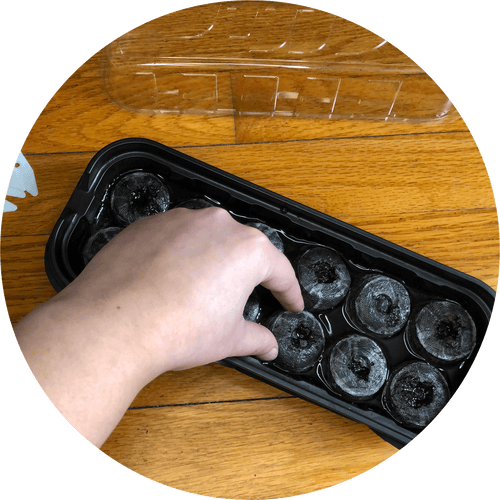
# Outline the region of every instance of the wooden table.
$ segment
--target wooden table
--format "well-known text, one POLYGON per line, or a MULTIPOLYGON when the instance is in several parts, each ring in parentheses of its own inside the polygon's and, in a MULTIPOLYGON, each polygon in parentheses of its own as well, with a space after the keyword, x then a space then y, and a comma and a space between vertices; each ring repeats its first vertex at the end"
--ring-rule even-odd
MULTIPOLYGON (((473 276, 496 289, 498 274, 498 229, 494 199, 487 172, 471 134, 458 114, 433 122, 412 124, 354 120, 324 120, 238 116, 160 115, 133 113, 114 104, 102 89, 99 68, 100 54, 95 54, 61 87, 38 119, 22 149, 34 170, 40 195, 15 200, 18 210, 4 215, 2 230, 2 273, 8 309, 13 324, 55 294, 44 272, 44 248, 49 234, 89 160, 101 148, 115 140, 128 137, 146 137, 165 144, 222 169, 473 276)), ((142 390, 101 450, 137 473, 181 490, 212 496, 238 498, 275 498, 315 491, 345 481, 375 466, 398 451, 364 426, 348 420, 222 366, 214 364, 182 372, 165 373, 142 390)))

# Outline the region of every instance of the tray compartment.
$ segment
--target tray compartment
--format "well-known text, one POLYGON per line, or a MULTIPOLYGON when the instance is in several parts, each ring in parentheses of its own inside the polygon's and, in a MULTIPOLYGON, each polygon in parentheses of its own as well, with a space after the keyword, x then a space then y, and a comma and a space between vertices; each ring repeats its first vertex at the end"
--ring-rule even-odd
MULTIPOLYGON (((331 248, 344 259, 352 279, 351 288, 365 276, 375 273, 390 277, 404 284, 410 296, 412 311, 430 300, 450 300, 458 303, 472 316, 477 329, 477 340, 472 354, 463 361, 440 368, 452 396, 465 377, 479 349, 487 329, 496 292, 480 281, 338 220, 290 200, 158 143, 144 139, 125 139, 111 144, 96 154, 89 164, 55 226, 47 244, 45 258, 47 275, 56 291, 60 291, 84 269, 82 250, 89 237, 103 227, 124 225, 113 216, 109 206, 110 193, 118 180, 127 173, 141 171, 154 173, 169 187, 171 194, 171 209, 193 198, 203 198, 227 210, 241 223, 261 222, 276 230, 283 242, 285 254, 293 264, 309 248, 320 246, 331 248)), ((422 430, 406 427, 392 417, 382 403, 380 391, 364 401, 351 401, 327 383, 320 358, 314 367, 301 374, 288 373, 269 362, 263 362, 253 357, 221 359, 220 363, 351 419, 365 424, 393 445, 402 448, 422 430)), ((313 313, 324 329, 327 349, 341 338, 354 333, 373 339, 380 345, 387 360, 389 376, 400 364, 422 360, 407 347, 403 329, 387 339, 361 330, 348 319, 345 298, 331 310, 313 313)), ((261 307, 259 322, 263 323, 281 307, 270 292, 259 286, 258 291, 261 307)))

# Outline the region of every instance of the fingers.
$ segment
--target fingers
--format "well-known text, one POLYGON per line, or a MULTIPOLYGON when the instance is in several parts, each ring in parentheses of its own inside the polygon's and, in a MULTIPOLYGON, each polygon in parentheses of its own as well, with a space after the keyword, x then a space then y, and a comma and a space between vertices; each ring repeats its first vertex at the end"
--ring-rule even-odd
POLYGON ((299 312, 304 309, 304 303, 300 287, 293 268, 289 260, 278 250, 271 244, 272 248, 269 253, 271 260, 267 277, 260 284, 270 290, 283 307, 290 311, 299 312))
POLYGON ((266 328, 259 324, 248 321, 242 320, 235 337, 238 339, 234 346, 233 351, 229 356, 249 356, 251 355, 260 357, 263 361, 272 361, 278 354, 278 344, 273 334, 266 328))
POLYGON ((292 266, 287 257, 275 247, 264 233, 259 230, 237 222, 226 210, 218 207, 199 209, 194 215, 192 211, 185 209, 183 216, 191 218, 198 231, 206 231, 210 233, 210 240, 214 241, 215 237, 219 237, 220 243, 227 246, 223 249, 226 256, 232 251, 228 241, 236 242, 233 247, 239 254, 239 259, 243 261, 247 269, 253 269, 252 273, 254 278, 259 275, 260 284, 269 289, 286 310, 300 312, 305 308, 299 284, 292 266), (250 266, 249 255, 253 262, 250 266))

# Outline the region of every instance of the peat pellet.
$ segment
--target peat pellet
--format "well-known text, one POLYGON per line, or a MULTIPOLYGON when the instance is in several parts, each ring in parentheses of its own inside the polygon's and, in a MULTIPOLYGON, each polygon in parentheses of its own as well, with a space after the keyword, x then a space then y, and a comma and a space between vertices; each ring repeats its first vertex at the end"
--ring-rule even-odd
POLYGON ((320 323, 311 313, 304 311, 298 313, 287 311, 274 314, 266 323, 266 325, 276 338, 279 348, 279 353, 273 363, 280 368, 291 373, 299 373, 307 371, 315 365, 324 351, 325 345, 325 337, 323 329, 320 323))
POLYGON ((384 406, 395 420, 410 428, 424 428, 433 420, 446 404, 451 396, 446 380, 439 370, 425 362, 416 361, 406 364, 396 369, 390 377, 383 391, 382 400, 384 406))
POLYGON ((258 222, 251 222, 246 225, 255 228, 264 233, 271 242, 280 252, 284 253, 284 245, 282 240, 277 230, 274 229, 266 224, 258 222))
POLYGON ((257 322, 260 318, 261 314, 261 307, 260 302, 259 295, 256 289, 254 289, 248 299, 245 305, 244 309, 243 316, 245 320, 253 322, 257 322))
POLYGON ((164 212, 169 209, 171 198, 169 189, 156 175, 145 172, 133 172, 122 177, 112 189, 110 200, 111 209, 116 218, 123 224, 128 225, 142 218, 164 212))
POLYGON ((476 343, 476 326, 468 312, 457 303, 444 300, 430 302, 424 305, 410 318, 405 333, 405 338, 411 350, 431 363, 439 365, 446 365, 462 361, 472 353, 476 343))
POLYGON ((87 241, 82 251, 83 260, 86 266, 94 256, 110 241, 122 230, 122 228, 116 227, 108 227, 100 230, 93 234, 87 241))
POLYGON ((319 246, 315 246, 305 251, 297 260, 296 264, 297 276, 302 292, 306 310, 313 312, 319 312, 329 310, 333 308, 341 302, 347 294, 351 283, 351 279, 350 274, 341 256, 336 252, 329 248, 319 246))
POLYGON ((357 284, 353 287, 347 301, 347 313, 353 323, 364 332, 372 333, 385 338, 393 336, 404 327, 410 314, 411 302, 409 294, 403 284, 398 281, 383 275, 373 274, 366 276, 357 284))
POLYGON ((358 334, 351 334, 341 339, 330 348, 326 352, 322 362, 323 373, 331 388, 350 400, 359 401, 370 399, 382 388, 387 379, 388 369, 386 358, 381 348, 374 340, 358 334))

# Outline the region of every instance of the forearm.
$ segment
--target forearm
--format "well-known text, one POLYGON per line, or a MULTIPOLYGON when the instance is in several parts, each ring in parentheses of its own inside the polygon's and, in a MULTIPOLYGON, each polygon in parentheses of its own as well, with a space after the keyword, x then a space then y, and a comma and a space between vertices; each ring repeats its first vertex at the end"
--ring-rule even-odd
POLYGON ((73 426, 96 446, 100 446, 118 423, 138 391, 157 374, 150 367, 149 353, 140 347, 140 332, 129 329, 107 313, 85 307, 72 297, 66 299, 62 296, 46 303, 32 312, 16 325, 15 332, 22 351, 34 375, 49 398, 63 415, 73 426), (120 324, 119 330, 115 325, 120 324))

